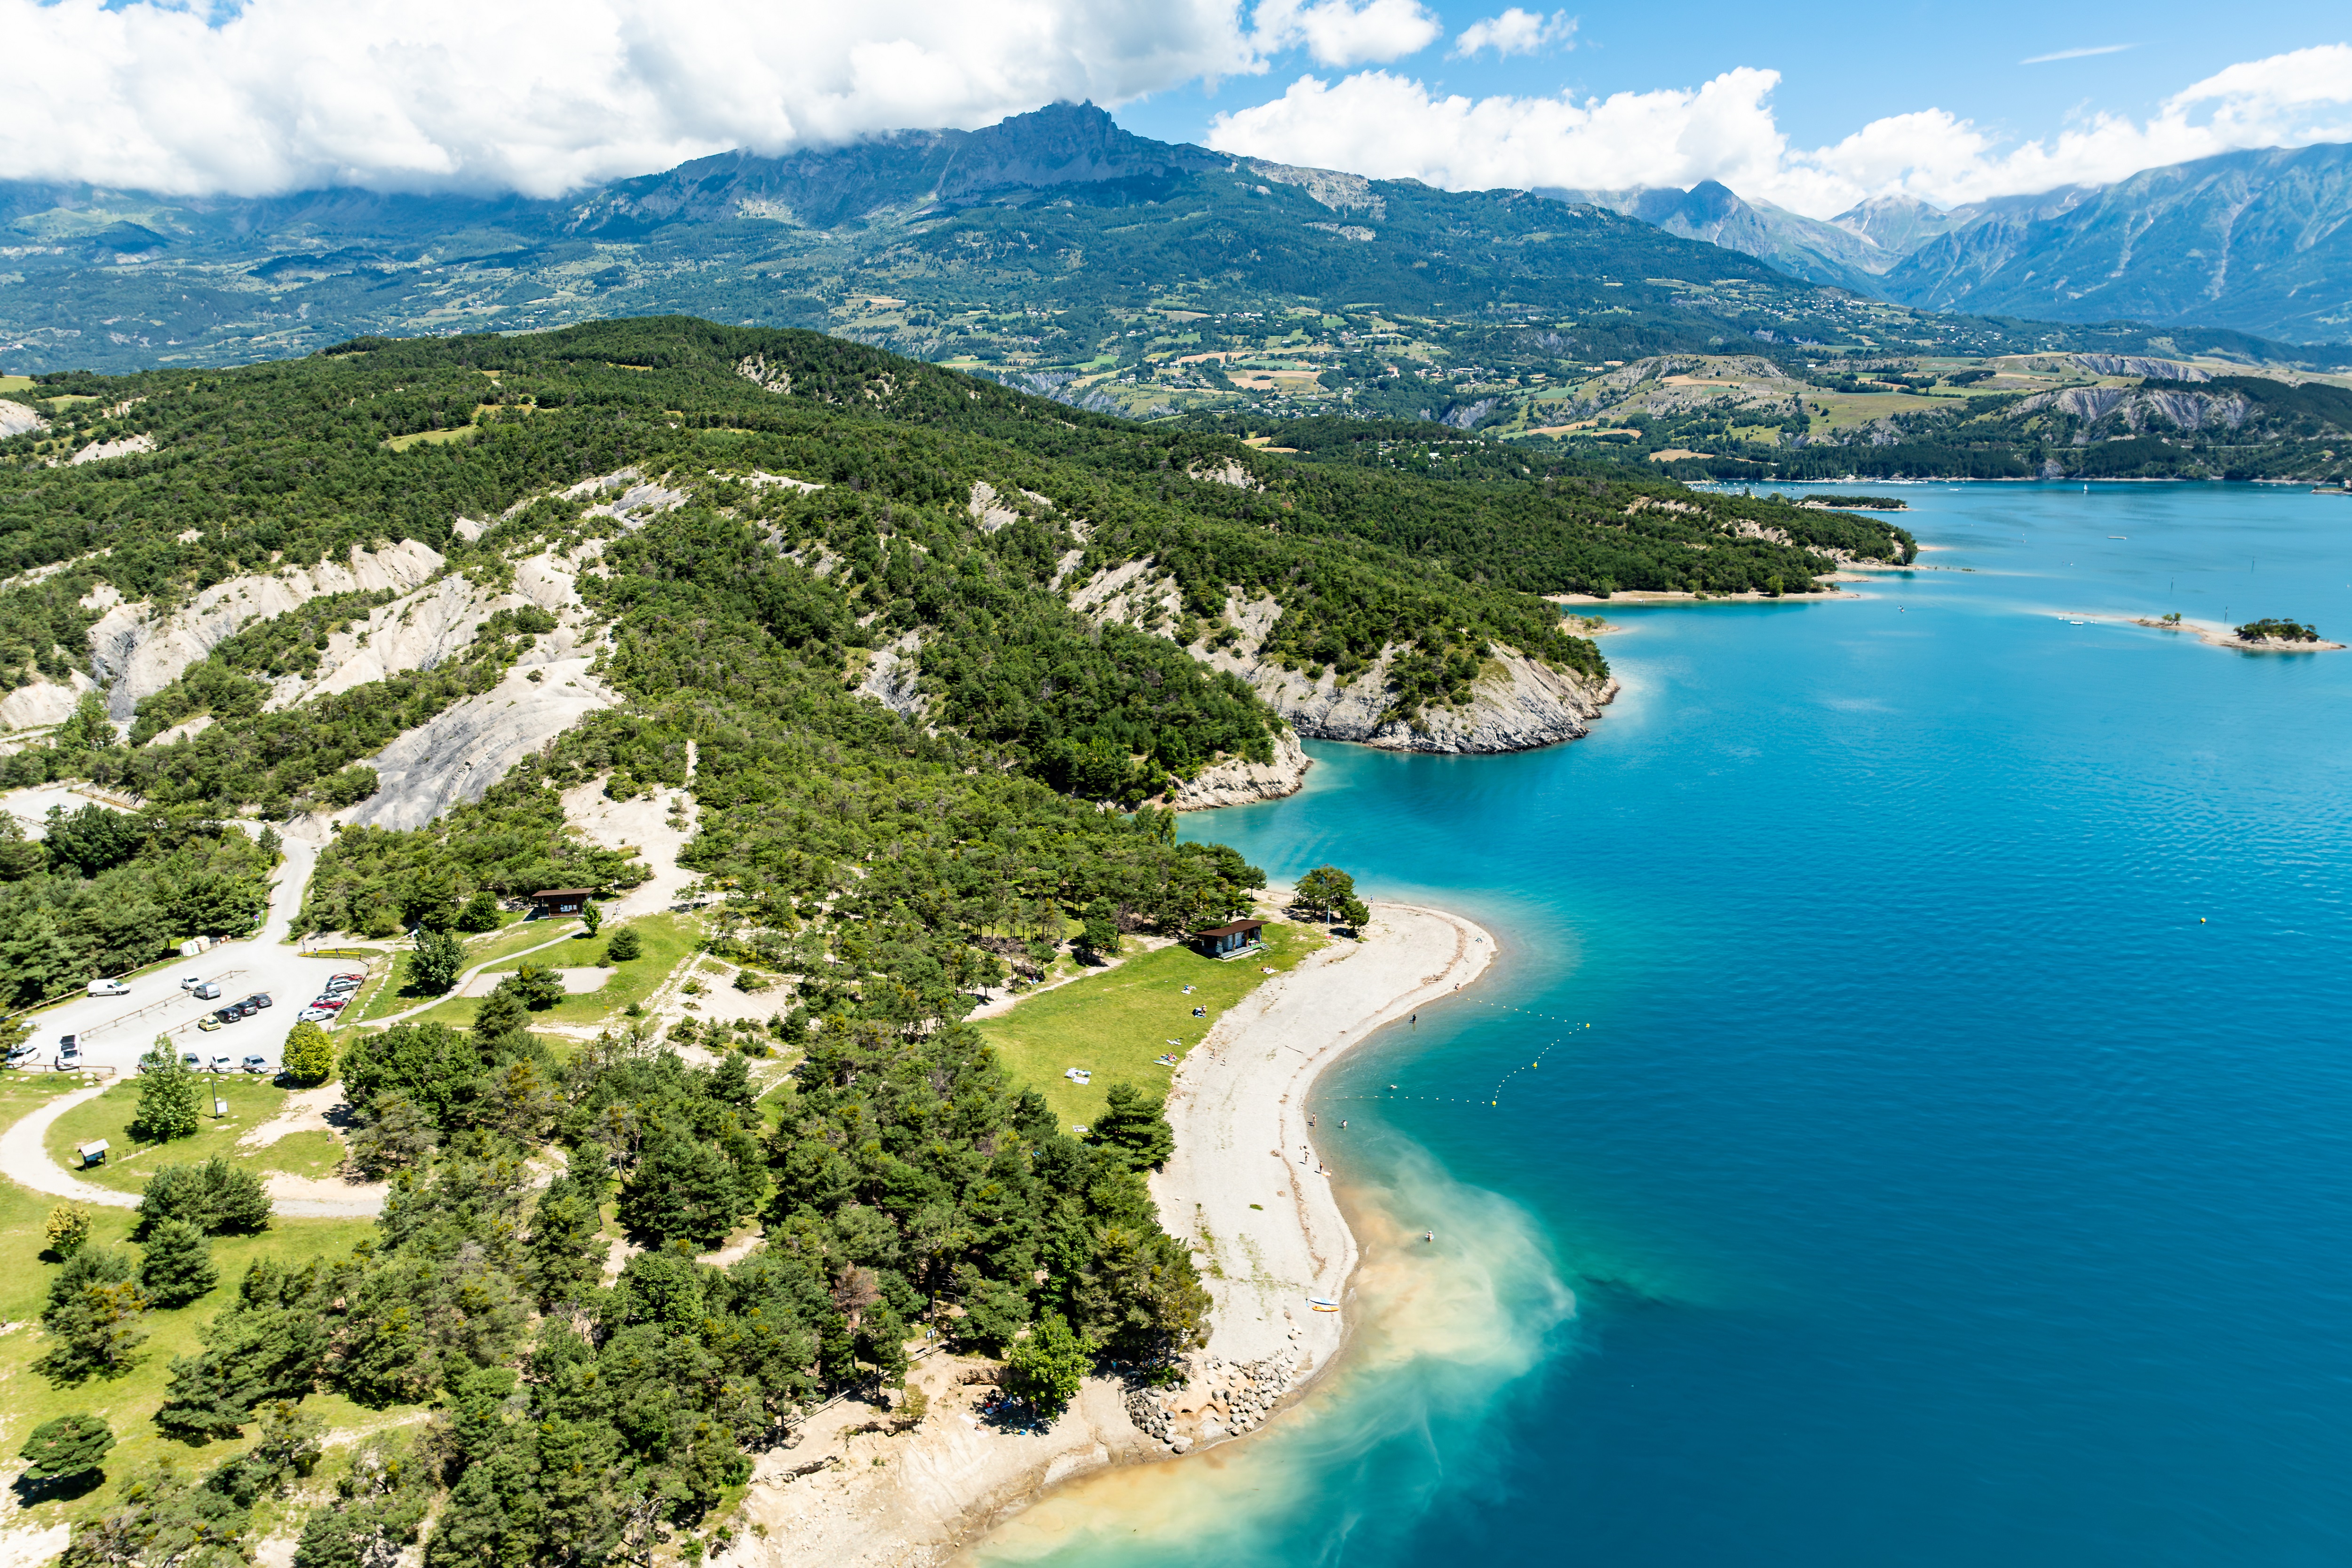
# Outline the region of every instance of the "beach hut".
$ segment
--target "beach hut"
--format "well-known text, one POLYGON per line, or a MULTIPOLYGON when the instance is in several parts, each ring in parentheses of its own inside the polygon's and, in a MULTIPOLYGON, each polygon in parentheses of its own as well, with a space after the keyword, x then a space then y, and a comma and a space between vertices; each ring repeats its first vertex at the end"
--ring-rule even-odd
POLYGON ((592 894, 592 889, 541 890, 531 895, 536 916, 579 915, 592 894))
POLYGON ((1197 931, 1190 941, 1203 955, 1221 959, 1264 948, 1264 921, 1250 919, 1197 931))

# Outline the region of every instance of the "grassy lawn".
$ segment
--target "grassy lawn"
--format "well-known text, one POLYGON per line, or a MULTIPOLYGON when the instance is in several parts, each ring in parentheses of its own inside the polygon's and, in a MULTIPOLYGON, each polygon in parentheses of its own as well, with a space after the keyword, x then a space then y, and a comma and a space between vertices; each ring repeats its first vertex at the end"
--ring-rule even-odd
MULTIPOLYGON (((496 931, 469 937, 466 942, 465 968, 490 963, 506 971, 520 966, 516 963, 498 964, 499 961, 562 938, 567 929, 579 930, 577 921, 550 920, 528 922, 519 920, 496 931)), ((415 988, 411 969, 415 952, 404 949, 394 953, 387 979, 372 991, 364 987, 353 1011, 358 1018, 389 1016, 415 1006, 427 998, 415 988)), ((565 950, 556 947, 536 962, 552 962, 562 959, 565 950)), ((463 1017, 471 1017, 470 1002, 463 1010, 463 1017)))
POLYGON ((1024 1000, 1010 1014, 977 1023, 1018 1083, 1041 1089, 1061 1123, 1089 1125, 1103 1108, 1109 1085, 1124 1079, 1159 1093, 1167 1090, 1173 1069, 1153 1063, 1160 1054, 1181 1054, 1197 1046, 1215 1021, 1265 979, 1264 966, 1286 971, 1328 941, 1319 931, 1282 922, 1267 923, 1265 957, 1209 960, 1181 945, 1129 956, 1119 966, 1024 1000), (1073 1066, 1091 1070, 1094 1082, 1082 1087, 1061 1075, 1073 1066), (1195 1005, 1208 1008, 1206 1017, 1191 1016, 1195 1005))
MULTIPOLYGON (((536 1022, 570 1025, 597 1025, 634 1002, 642 1002, 679 963, 694 955, 701 940, 701 929, 692 919, 664 913, 623 922, 638 932, 643 947, 639 958, 615 966, 619 972, 598 991, 572 997, 533 1016, 536 1022)), ((484 973, 494 975, 517 971, 525 961, 555 968, 585 967, 604 964, 608 940, 621 926, 606 925, 594 939, 577 938, 524 959, 520 952, 536 942, 510 938, 511 947, 484 973)), ((457 1026, 470 1024, 479 999, 452 997, 418 1016, 457 1026)), ((538 941, 545 941, 562 927, 552 921, 535 927, 538 941)), ((469 963, 483 962, 469 952, 469 963)))
POLYGON ((138 1144, 126 1129, 137 1108, 137 1083, 134 1077, 67 1113, 47 1131, 46 1149, 62 1168, 75 1168, 74 1146, 101 1137, 112 1144, 105 1164, 76 1173, 90 1184, 132 1194, 142 1190, 151 1173, 161 1165, 199 1163, 217 1153, 255 1163, 260 1170, 306 1174, 324 1173, 308 1168, 320 1152, 303 1141, 313 1138, 332 1142, 325 1132, 294 1134, 263 1149, 236 1150, 237 1138, 278 1113, 289 1093, 265 1078, 239 1074, 202 1079, 200 1129, 194 1135, 165 1144, 138 1144), (215 1093, 227 1101, 229 1116, 216 1121, 211 1112, 215 1093))
MULTIPOLYGON (((123 1377, 58 1388, 31 1368, 47 1346, 37 1321, 57 1265, 41 1258, 44 1220, 58 1200, 0 1181, 0 1318, 18 1326, 0 1338, 0 1447, 12 1458, 34 1426, 62 1415, 85 1411, 104 1417, 119 1440, 106 1462, 107 1483, 74 1500, 47 1501, 23 1512, 22 1523, 37 1527, 92 1516, 115 1500, 119 1479, 167 1453, 184 1466, 207 1470, 242 1450, 241 1442, 215 1443, 195 1450, 160 1436, 149 1420, 163 1398, 172 1357, 199 1351, 198 1329, 229 1300, 249 1265, 265 1255, 295 1268, 318 1256, 343 1254, 375 1227, 367 1220, 281 1220, 259 1236, 215 1237, 211 1249, 222 1282, 212 1293, 184 1308, 150 1312, 141 1322, 149 1336, 136 1365, 123 1377)), ((303 1403, 336 1431, 378 1426, 406 1412, 367 1412, 338 1395, 314 1394, 303 1403)), ((136 1217, 132 1210, 92 1209, 91 1245, 125 1245, 136 1217)), ((26 1096, 0 1094, 0 1115, 11 1120, 32 1108, 26 1096)))

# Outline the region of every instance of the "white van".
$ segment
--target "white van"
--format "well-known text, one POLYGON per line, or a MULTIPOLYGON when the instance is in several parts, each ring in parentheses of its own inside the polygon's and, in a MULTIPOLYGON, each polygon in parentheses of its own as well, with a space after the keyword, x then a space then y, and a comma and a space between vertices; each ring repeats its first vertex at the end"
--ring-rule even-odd
POLYGON ((89 984, 87 994, 91 996, 100 996, 110 997, 127 995, 131 988, 123 981, 117 979, 98 979, 89 984))

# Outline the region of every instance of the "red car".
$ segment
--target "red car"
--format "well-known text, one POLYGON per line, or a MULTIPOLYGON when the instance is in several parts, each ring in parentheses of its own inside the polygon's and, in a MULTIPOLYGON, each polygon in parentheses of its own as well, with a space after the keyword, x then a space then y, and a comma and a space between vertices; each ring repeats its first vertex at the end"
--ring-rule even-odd
POLYGON ((310 1006, 333 1010, 340 1010, 346 1005, 348 998, 331 997, 320 997, 314 1000, 310 1006))

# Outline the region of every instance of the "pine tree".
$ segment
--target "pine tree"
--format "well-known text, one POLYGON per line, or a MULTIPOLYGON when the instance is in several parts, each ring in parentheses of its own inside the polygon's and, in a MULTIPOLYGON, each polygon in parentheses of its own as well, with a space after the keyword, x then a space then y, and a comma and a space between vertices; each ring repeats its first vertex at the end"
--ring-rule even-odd
POLYGON ((36 1365, 55 1382, 69 1384, 97 1372, 111 1376, 129 1371, 146 1335, 138 1324, 149 1303, 132 1279, 132 1261, 118 1247, 85 1247, 76 1253, 51 1281, 41 1323, 56 1342, 36 1365))
POLYGON ((457 923, 459 930, 474 933, 494 931, 499 927, 500 911, 496 898, 487 890, 478 890, 467 901, 458 914, 457 923))
POLYGON ((152 1048, 140 1059, 139 1105, 127 1131, 141 1142, 160 1142, 194 1135, 199 1128, 199 1091, 195 1079, 166 1037, 159 1037, 152 1048))
POLYGON ((17 1456, 29 1463, 22 1479, 32 1487, 45 1490, 64 1490, 92 1484, 102 1476, 102 1458, 117 1442, 107 1423, 98 1416, 81 1412, 56 1418, 35 1427, 17 1456))
POLYGON ((218 1282, 218 1271, 211 1258, 205 1232, 184 1220, 165 1220, 153 1227, 148 1237, 139 1271, 139 1284, 157 1306, 169 1309, 186 1305, 212 1290, 218 1282))
POLYGON ((616 930, 606 946, 606 962, 616 964, 635 960, 642 954, 642 938, 634 927, 624 926, 616 930))
POLYGON ((1164 1163, 1174 1151, 1174 1134, 1164 1112, 1164 1100, 1150 1097, 1131 1084, 1123 1082, 1111 1085, 1107 1093, 1108 1106, 1093 1123, 1089 1141, 1122 1160, 1130 1170, 1156 1169, 1164 1163))

